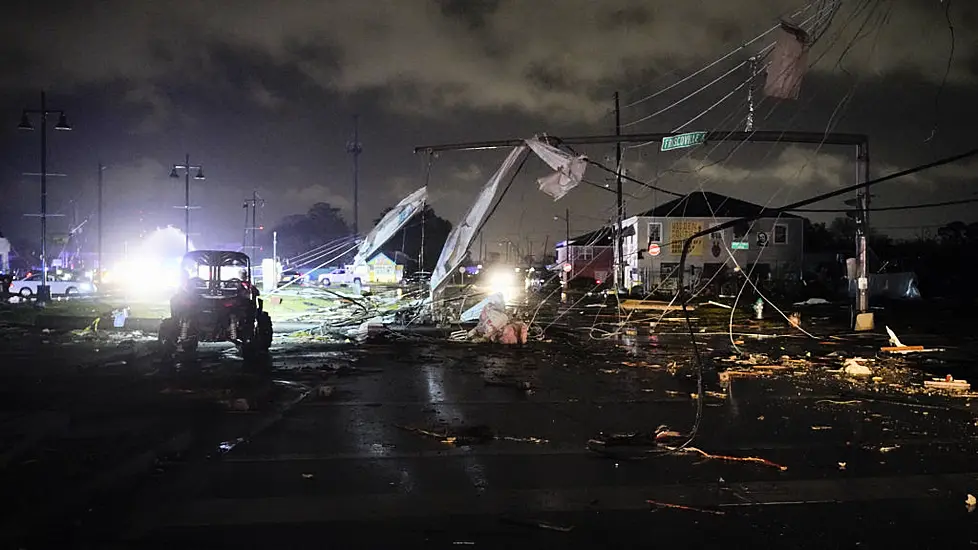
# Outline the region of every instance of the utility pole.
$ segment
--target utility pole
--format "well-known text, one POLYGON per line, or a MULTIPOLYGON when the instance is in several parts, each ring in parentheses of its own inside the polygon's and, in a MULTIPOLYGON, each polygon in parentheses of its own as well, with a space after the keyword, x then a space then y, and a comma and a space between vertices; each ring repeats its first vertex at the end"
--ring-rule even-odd
MULTIPOLYGON (((616 291, 620 289, 624 283, 623 230, 624 211, 621 167, 622 161, 622 142, 619 138, 616 142, 616 190, 617 212, 616 253, 617 264, 615 268, 616 280, 616 291)), ((621 138, 621 126, 619 93, 615 91, 614 98, 615 122, 615 136, 621 138)))
POLYGON ((363 150, 361 142, 359 140, 359 115, 354 115, 354 132, 353 141, 347 143, 346 151, 352 155, 353 159, 353 230, 354 234, 359 234, 358 227, 358 188, 359 166, 359 157, 363 150))
MULTIPOLYGON (((868 188, 858 192, 857 201, 859 212, 857 227, 856 245, 858 266, 857 281, 857 311, 861 314, 869 313, 869 305, 867 235, 869 231, 869 210, 870 196, 868 188)), ((857 171, 856 178, 858 184, 869 180, 869 154, 868 143, 857 144, 857 171)), ((866 330, 872 329, 872 321, 866 330)))
POLYGON ((101 284, 101 274, 104 269, 103 258, 103 173, 106 168, 100 160, 98 166, 97 193, 97 221, 98 225, 97 244, 97 268, 95 271, 96 282, 101 284))
POLYGON ((570 232, 569 211, 569 207, 565 211, 565 247, 569 246, 570 238, 570 232))
POLYGON ((245 242, 243 242, 243 248, 249 248, 251 253, 248 256, 254 260, 257 252, 256 237, 256 233, 260 228, 257 223, 257 208, 264 205, 264 200, 258 195, 256 190, 254 190, 251 199, 245 200, 243 207, 247 209, 250 205, 251 211, 251 224, 247 227, 248 221, 247 210, 246 213, 246 219, 245 242), (247 244, 247 238, 250 229, 251 243, 250 248, 247 244))
POLYGON ((197 173, 194 177, 195 180, 205 180, 202 170, 202 166, 198 165, 191 165, 189 153, 185 157, 184 165, 174 164, 171 170, 170 178, 179 178, 178 170, 183 170, 185 178, 185 205, 181 208, 185 209, 185 252, 189 252, 190 232, 190 212, 191 208, 190 199, 190 171, 196 169, 197 173))

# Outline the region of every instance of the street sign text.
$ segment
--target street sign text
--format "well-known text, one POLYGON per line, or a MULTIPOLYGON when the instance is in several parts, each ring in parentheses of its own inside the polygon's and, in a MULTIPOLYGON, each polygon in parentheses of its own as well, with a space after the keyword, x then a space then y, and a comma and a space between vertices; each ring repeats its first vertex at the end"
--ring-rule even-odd
POLYGON ((694 146, 705 142, 706 132, 692 132, 674 136, 665 137, 661 144, 661 151, 666 151, 694 146))

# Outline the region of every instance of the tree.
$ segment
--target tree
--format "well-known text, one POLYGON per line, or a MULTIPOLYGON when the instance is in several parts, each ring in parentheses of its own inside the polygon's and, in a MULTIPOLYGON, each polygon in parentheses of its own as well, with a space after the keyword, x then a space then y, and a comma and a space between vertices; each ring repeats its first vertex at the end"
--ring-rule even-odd
POLYGON ((813 223, 805 217, 804 222, 804 244, 806 251, 813 252, 830 252, 835 251, 841 247, 841 237, 829 229, 826 223, 822 222, 813 223))
MULTIPOLYGON (((431 207, 426 205, 423 213, 417 214, 408 222, 406 226, 393 235, 391 239, 381 247, 381 251, 399 263, 404 263, 406 271, 411 272, 419 270, 417 261, 421 250, 422 234, 422 227, 424 235, 424 251, 422 265, 423 270, 431 272, 434 268, 443 247, 452 228, 452 223, 438 216, 431 207)), ((385 208, 374 222, 375 225, 392 208, 385 208)))
POLYGON ((274 229, 278 238, 278 253, 280 257, 288 259, 297 256, 331 241, 352 236, 352 230, 342 216, 339 209, 327 203, 318 202, 314 204, 306 214, 292 215, 282 219, 274 229))
POLYGON ((960 221, 954 221, 938 229, 938 236, 943 242, 956 245, 963 244, 966 240, 975 239, 976 235, 972 234, 970 226, 960 221))

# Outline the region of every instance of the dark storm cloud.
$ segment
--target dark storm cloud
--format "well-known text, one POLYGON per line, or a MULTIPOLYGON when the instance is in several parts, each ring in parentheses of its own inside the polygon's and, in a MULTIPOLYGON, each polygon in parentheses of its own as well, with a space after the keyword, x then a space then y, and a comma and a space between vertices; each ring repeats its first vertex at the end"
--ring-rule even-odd
MULTIPOLYGON (((68 138, 59 135, 51 157, 61 170, 83 172, 72 181, 92 189, 91 165, 97 154, 118 167, 112 184, 130 186, 111 208, 162 203, 159 219, 181 223, 171 205, 182 203, 182 188, 166 177, 166 168, 188 149, 207 166, 209 179, 193 193, 224 240, 237 239, 242 224, 239 198, 257 188, 267 199, 266 221, 301 211, 320 199, 351 210, 351 167, 344 149, 352 131, 351 113, 362 113, 361 224, 426 181, 421 159, 409 153, 412 145, 524 136, 544 131, 557 135, 612 132, 611 94, 620 88, 626 105, 668 85, 751 38, 806 2, 703 0, 656 2, 645 0, 534 0, 462 1, 379 0, 374 2, 257 1, 80 1, 4 4, 0 35, 5 54, 0 62, 0 99, 12 120, 37 88, 45 87, 70 111, 78 129, 68 138)), ((758 100, 757 128, 823 131, 833 118, 836 130, 870 133, 874 174, 905 167, 972 145, 965 123, 978 79, 975 5, 956 0, 950 11, 956 34, 955 57, 937 109, 934 104, 950 51, 942 4, 936 0, 843 0, 843 8, 809 58, 817 62, 797 101, 758 100), (851 90, 854 98, 835 109, 851 90)), ((849 152, 827 147, 816 157, 810 147, 749 145, 728 158, 724 147, 705 159, 706 148, 695 149, 689 159, 657 153, 655 146, 626 151, 626 168, 650 179, 675 162, 675 172, 662 176, 661 185, 682 191, 705 188, 772 205, 851 181, 855 170, 849 152)), ((533 180, 543 169, 533 160, 487 228, 494 232, 563 233, 550 219, 569 206, 576 228, 585 229, 611 216, 614 194, 585 185, 557 204, 537 191, 533 180)), ((505 152, 443 154, 435 162, 429 184, 436 211, 456 221, 505 152)), ((627 131, 665 131, 692 119, 747 77, 743 70, 662 115, 628 127, 627 131)), ((961 191, 969 166, 914 177, 888 190, 884 199, 897 203, 961 191)), ((663 95, 624 109, 623 121, 629 123, 670 104, 716 77, 768 42, 764 39, 726 63, 663 95)), ((747 110, 740 92, 688 128, 741 128, 747 110)), ((35 142, 0 134, 10 155, 3 168, 14 175, 33 165, 35 142)), ((630 187, 630 214, 667 198, 630 187)), ((13 211, 36 209, 35 189, 21 184, 23 199, 13 211)), ((612 153, 607 146, 584 149, 600 160, 612 153)), ((592 170, 588 177, 603 183, 607 176, 592 170)))
MULTIPOLYGON (((54 11, 48 3, 19 7, 17 17, 4 17, 0 24, 8 60, 21 78, 3 78, 7 86, 38 86, 43 83, 157 82, 191 71, 200 75, 202 87, 223 74, 212 54, 215 48, 263 56, 277 65, 294 68, 321 87, 344 94, 379 89, 392 95, 391 105, 433 115, 443 108, 514 109, 555 118, 593 119, 605 113, 604 98, 626 71, 656 72, 670 66, 694 66, 767 28, 788 6, 779 1, 732 2, 725 0, 654 3, 643 0, 564 0, 560 2, 511 0, 468 2, 459 1, 381 0, 373 2, 334 2, 288 1, 272 4, 256 0, 228 2, 129 1, 113 0, 98 2, 62 2, 54 11), (402 97, 426 99, 408 107, 402 97), (23 60, 30 60, 31 70, 25 73, 23 60)), ((845 1, 834 23, 842 29, 828 32, 821 45, 834 53, 888 16, 885 30, 877 37, 859 41, 847 57, 847 69, 887 74, 895 70, 912 71, 931 81, 940 81, 946 56, 946 25, 940 3, 932 0, 899 1, 845 1)), ((975 77, 970 65, 976 46, 973 5, 957 1, 950 14, 961 22, 957 27, 956 59, 950 75, 952 82, 975 77)), ((833 54, 815 68, 830 71, 833 54)))

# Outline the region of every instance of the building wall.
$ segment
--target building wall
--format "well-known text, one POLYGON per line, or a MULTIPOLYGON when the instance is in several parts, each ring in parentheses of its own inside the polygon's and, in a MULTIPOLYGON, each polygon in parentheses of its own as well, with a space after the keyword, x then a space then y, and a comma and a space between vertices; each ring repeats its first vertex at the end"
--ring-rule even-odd
MULTIPOLYGON (((763 218, 749 225, 749 232, 743 237, 735 240, 739 243, 746 243, 747 250, 734 248, 734 228, 728 228, 698 240, 691 248, 687 261, 687 275, 709 273, 723 265, 733 268, 736 264, 732 261, 730 255, 742 266, 750 266, 756 262, 761 269, 768 269, 773 277, 780 278, 790 273, 800 273, 803 260, 803 220, 799 218, 763 218), (767 239, 767 246, 761 246, 764 234, 767 239)), ((623 251, 626 267, 625 281, 627 289, 638 284, 650 290, 668 281, 670 273, 674 276, 681 256, 683 241, 688 235, 731 220, 733 218, 669 218, 635 217, 624 221, 625 233, 623 251), (660 253, 656 256, 649 255, 647 248, 654 233, 659 233, 653 241, 660 245, 660 253)))
POLYGON ((562 271, 565 282, 578 277, 588 278, 598 280, 607 280, 612 274, 612 265, 615 257, 612 246, 573 246, 556 248, 556 264, 561 267, 569 261, 573 269, 569 272, 562 271))

